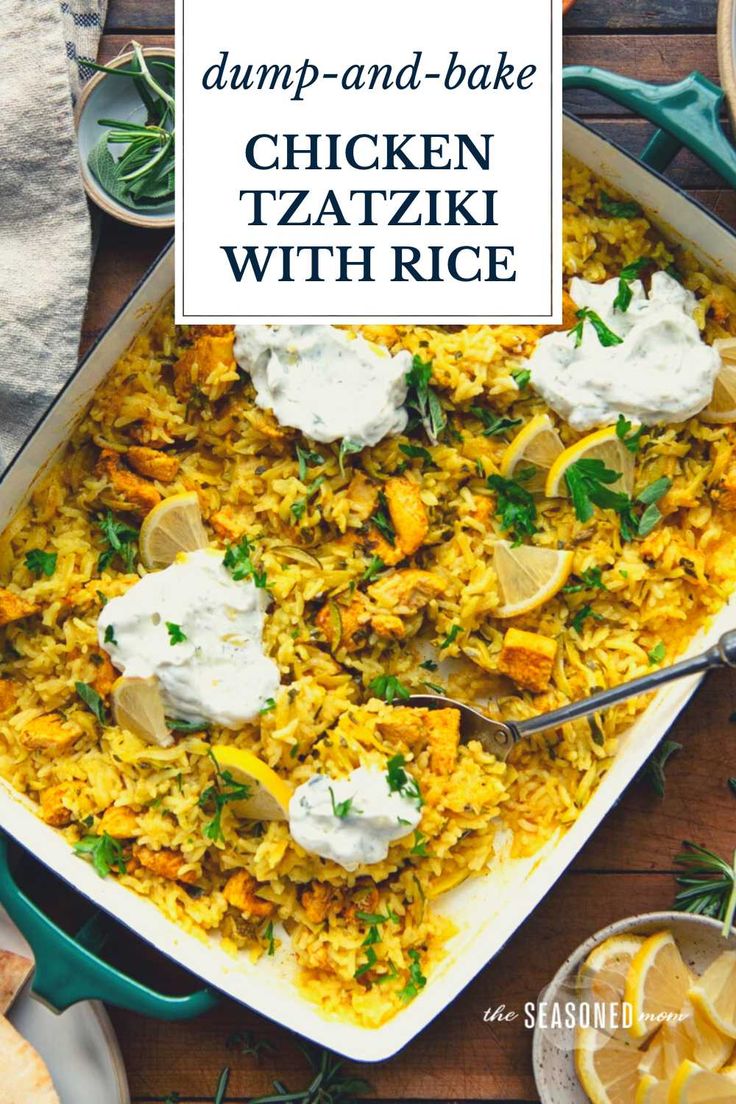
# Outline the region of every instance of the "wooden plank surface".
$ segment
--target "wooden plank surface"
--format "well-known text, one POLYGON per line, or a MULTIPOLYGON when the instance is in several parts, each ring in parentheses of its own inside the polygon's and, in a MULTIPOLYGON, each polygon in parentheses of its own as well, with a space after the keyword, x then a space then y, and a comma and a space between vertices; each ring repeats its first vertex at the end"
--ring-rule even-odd
MULTIPOLYGON (((484 1024, 483 1011, 501 1004, 517 1012, 537 995, 569 952, 595 929, 632 912, 669 907, 674 893, 673 859, 683 837, 696 839, 728 854, 736 842, 736 802, 725 781, 736 773, 736 726, 728 720, 736 704, 736 674, 711 675, 669 734, 684 746, 668 765, 666 797, 660 801, 645 780, 633 784, 550 895, 499 956, 416 1042, 389 1062, 358 1070, 374 1086, 368 1099, 461 1104, 480 1100, 524 1104, 537 1101, 530 1064, 531 1036, 520 1017, 509 1023, 484 1024)), ((183 1104, 211 1101, 221 1066, 233 1068, 228 1100, 244 1100, 270 1089, 270 1079, 278 1075, 293 1089, 306 1082, 307 1070, 292 1036, 228 1000, 219 1009, 195 1023, 174 1025, 145 1020, 124 1012, 112 1011, 126 1062, 135 1104, 159 1101, 178 1090, 183 1104), (278 1051, 260 1060, 228 1050, 225 1042, 233 1032, 247 1030, 272 1042, 278 1051)), ((695 68, 716 79, 715 36, 716 0, 580 0, 565 23, 565 63, 592 64, 659 83, 673 82, 695 68)), ((98 335, 168 239, 167 235, 134 230, 103 218, 83 341, 86 345, 98 335)), ((174 0, 111 0, 101 56, 107 61, 135 36, 146 44, 173 44, 174 0)), ((565 105, 592 126, 633 153, 641 149, 652 127, 593 94, 577 92, 568 94, 565 105)), ((672 169, 672 179, 730 224, 736 226, 736 196, 693 156, 683 152, 672 169)))

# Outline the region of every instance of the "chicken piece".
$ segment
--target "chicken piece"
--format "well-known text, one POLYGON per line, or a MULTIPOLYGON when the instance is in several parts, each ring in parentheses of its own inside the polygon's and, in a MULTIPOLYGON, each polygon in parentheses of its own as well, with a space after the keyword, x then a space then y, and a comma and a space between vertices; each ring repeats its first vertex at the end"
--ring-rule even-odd
POLYGON ((419 611, 432 599, 440 595, 446 587, 444 581, 434 574, 423 570, 409 568, 388 574, 370 586, 368 590, 370 597, 382 607, 391 611, 397 615, 409 615, 419 611))
POLYGON ((0 715, 8 712, 14 705, 16 701, 17 689, 15 682, 9 679, 0 679, 0 715))
POLYGON ((422 544, 429 528, 429 521, 426 507, 422 501, 419 485, 404 476, 390 478, 385 485, 385 494, 392 523, 396 532, 397 542, 404 556, 412 555, 422 544))
POLYGON ((732 465, 727 469, 722 478, 710 494, 719 508, 728 511, 732 511, 736 510, 736 465, 732 465))
POLYGON ((252 918, 265 919, 273 914, 275 907, 273 903, 258 897, 255 892, 258 883, 246 870, 242 869, 235 872, 228 880, 223 889, 223 893, 227 902, 242 912, 245 917, 252 918))
POLYGON ((237 377, 237 366, 233 356, 234 330, 224 334, 205 333, 199 336, 193 345, 186 350, 174 366, 174 392, 181 401, 188 401, 196 388, 213 401, 224 394, 237 377))
POLYGON ((125 806, 110 806, 103 814, 97 826, 97 835, 106 834, 117 840, 134 838, 139 834, 138 817, 132 808, 125 806))
POLYGON ((53 712, 41 715, 27 722, 20 736, 20 741, 28 750, 49 749, 61 754, 70 748, 83 733, 81 726, 74 721, 65 719, 61 714, 53 712))
POLYGON ((235 515, 233 507, 226 505, 211 515, 209 521, 217 536, 227 542, 238 541, 245 531, 246 525, 235 515))
POLYGON ((343 913, 345 920, 350 923, 363 922, 358 920, 358 913, 373 914, 379 912, 380 894, 374 882, 366 880, 361 880, 356 885, 351 894, 349 902, 343 913))
POLYGON ((393 614, 376 614, 371 619, 371 627, 378 636, 393 639, 400 639, 404 637, 405 633, 405 628, 401 618, 393 614))
POLYGON ((126 453, 127 462, 139 475, 165 483, 169 483, 175 479, 181 463, 177 457, 149 447, 141 446, 131 446, 126 453))
POLYGON ((378 499, 378 487, 368 479, 364 472, 358 470, 354 474, 346 490, 346 494, 350 507, 351 516, 361 523, 365 522, 375 511, 378 499))
POLYGON ((430 750, 430 768, 434 773, 444 775, 450 774, 455 766, 460 738, 460 713, 457 709, 447 708, 446 709, 428 710, 426 718, 427 734, 427 744, 430 750))
POLYGON ((316 881, 301 892, 300 902, 309 921, 316 924, 322 923, 331 911, 338 913, 343 902, 343 895, 339 888, 316 881))
POLYGON ((144 845, 134 845, 132 850, 133 856, 141 866, 162 877, 174 881, 179 881, 185 884, 192 885, 196 883, 198 878, 196 871, 190 869, 185 871, 182 869, 188 864, 180 852, 172 849, 163 849, 155 851, 144 845))
POLYGON ((109 698, 112 688, 118 677, 118 673, 113 666, 106 652, 99 651, 94 654, 99 655, 99 660, 94 677, 92 681, 92 686, 102 699, 106 700, 109 698))
POLYGON ((404 558, 405 554, 398 541, 392 546, 378 529, 371 527, 365 537, 365 550, 371 555, 377 556, 387 566, 395 566, 404 558))
POLYGON ((0 627, 22 619, 36 613, 39 607, 21 596, 5 588, 0 588, 0 627))
POLYGON ((362 596, 356 598, 347 606, 343 606, 333 601, 329 601, 320 609, 315 618, 315 623, 327 640, 333 652, 342 647, 348 652, 356 651, 361 645, 364 634, 361 631, 371 618, 362 596))
POLYGON ((498 665, 500 671, 522 687, 538 692, 545 690, 549 685, 557 650, 557 642, 541 634, 509 627, 505 635, 498 665))
POLYGON ((99 473, 106 476, 113 490, 119 494, 127 507, 141 515, 147 514, 161 499, 161 494, 152 483, 128 470, 123 465, 121 456, 113 450, 105 449, 100 454, 97 466, 99 473))
POLYGON ((42 790, 40 797, 40 806, 41 816, 45 823, 53 827, 60 828, 67 827, 73 819, 73 814, 66 802, 73 797, 76 791, 76 784, 72 782, 62 782, 42 790))
POLYGON ((383 736, 393 744, 403 743, 411 747, 418 744, 423 740, 426 730, 426 710, 404 706, 394 706, 386 718, 381 719, 378 726, 383 736))

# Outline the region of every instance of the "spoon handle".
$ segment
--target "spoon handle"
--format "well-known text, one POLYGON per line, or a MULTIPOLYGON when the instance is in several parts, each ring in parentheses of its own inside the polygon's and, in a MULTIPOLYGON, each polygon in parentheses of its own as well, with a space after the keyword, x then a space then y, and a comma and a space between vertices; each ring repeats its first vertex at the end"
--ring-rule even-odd
POLYGON ((723 666, 736 667, 736 630, 731 630, 722 635, 716 644, 702 653, 588 697, 571 703, 551 712, 517 722, 513 726, 516 736, 521 737, 558 727, 563 724, 592 714, 619 702, 644 694, 672 681, 723 666))

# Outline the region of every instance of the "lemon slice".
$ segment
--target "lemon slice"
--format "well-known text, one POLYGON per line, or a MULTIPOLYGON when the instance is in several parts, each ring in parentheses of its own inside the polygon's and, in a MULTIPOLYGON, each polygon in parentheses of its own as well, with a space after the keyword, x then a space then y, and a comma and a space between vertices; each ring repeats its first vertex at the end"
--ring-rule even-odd
POLYGON ((557 458, 564 450, 563 444, 548 414, 539 414, 533 418, 516 434, 503 453, 500 464, 500 474, 507 478, 512 478, 516 470, 531 467, 538 469, 529 478, 524 480, 524 488, 531 493, 544 494, 545 486, 548 472, 557 458))
POLYGON ((639 1066, 641 1073, 649 1073, 660 1079, 671 1078, 685 1059, 690 1059, 703 1068, 713 1071, 719 1070, 728 1059, 733 1049, 734 1041, 716 1029, 704 1015, 687 1000, 677 1017, 662 1024, 643 1055, 639 1066))
POLYGON ((142 562, 148 570, 165 568, 174 561, 178 553, 192 551, 205 547, 209 543, 202 521, 197 495, 191 491, 167 497, 160 502, 147 514, 140 531, 139 544, 142 562))
POLYGON ((608 938, 592 950, 580 968, 578 975, 578 983, 582 998, 601 1004, 618 1004, 623 998, 626 976, 632 961, 644 942, 644 937, 629 935, 622 935, 608 938))
POLYGON ((526 545, 514 546, 508 541, 497 541, 494 546, 494 565, 503 602, 495 612, 495 616, 503 618, 516 616, 536 609, 557 594, 569 577, 573 561, 573 552, 526 545))
POLYGON ((714 384, 713 394, 710 404, 701 412, 700 416, 704 421, 712 423, 726 423, 736 421, 736 338, 717 339, 712 345, 719 351, 722 361, 722 366, 714 384))
POLYGON ((211 749, 221 771, 227 770, 236 780, 249 786, 249 796, 236 804, 239 811, 246 818, 257 820, 287 820, 289 803, 293 792, 291 786, 278 776, 273 769, 252 752, 229 745, 217 745, 211 749))
POLYGON ((588 1027, 576 1030, 574 1058, 576 1071, 581 1085, 593 1104, 633 1104, 640 1077, 638 1070, 639 1053, 634 1042, 613 1038, 588 1027))
POLYGON ((667 1083, 659 1080, 655 1077, 649 1074, 645 1074, 640 1080, 636 1092, 634 1100, 634 1104, 667 1104, 668 1087, 667 1083))
POLYGON ((670 1084, 666 1104, 734 1104, 734 1085, 731 1079, 718 1073, 704 1070, 695 1063, 686 1059, 681 1065, 670 1084))
POLYGON ((721 954, 690 989, 688 995, 692 1003, 718 1031, 732 1038, 736 1038, 736 952, 728 951, 721 954))
POLYGON ((153 677, 145 678, 133 678, 119 677, 112 686, 111 697, 113 719, 119 727, 126 729, 149 743, 164 747, 173 745, 173 737, 166 724, 163 704, 157 680, 153 677))
POLYGON ((680 1012, 688 995, 690 976, 671 932, 664 931, 648 937, 633 959, 627 975, 624 995, 626 1000, 631 1006, 633 1022, 628 1032, 636 1039, 643 1039, 654 1031, 661 1021, 657 1017, 663 1014, 675 1015, 680 1012))
POLYGON ((582 459, 594 459, 601 460, 609 470, 621 473, 619 479, 609 485, 611 490, 631 494, 634 480, 634 456, 626 447, 617 435, 615 426, 609 426, 584 437, 561 453, 550 468, 545 485, 545 493, 547 497, 565 497, 568 493, 565 474, 570 465, 582 459))

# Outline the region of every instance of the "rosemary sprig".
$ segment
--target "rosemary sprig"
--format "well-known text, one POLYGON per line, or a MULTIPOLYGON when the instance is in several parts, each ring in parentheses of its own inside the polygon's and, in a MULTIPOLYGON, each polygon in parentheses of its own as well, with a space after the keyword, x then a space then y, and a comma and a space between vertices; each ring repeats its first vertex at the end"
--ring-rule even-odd
POLYGON ((683 843, 684 850, 675 857, 675 862, 683 869, 683 873, 676 876, 676 882, 681 887, 675 897, 674 906, 676 910, 715 918, 723 921, 723 934, 726 938, 731 930, 736 909, 736 852, 730 865, 718 855, 706 848, 686 839, 683 843))
POLYGON ((309 1063, 314 1075, 308 1086, 303 1090, 291 1091, 280 1081, 273 1081, 276 1093, 251 1100, 251 1104, 333 1104, 354 1104, 355 1097, 369 1090, 370 1086, 364 1079, 350 1076, 344 1073, 344 1061, 328 1050, 317 1050, 305 1046, 301 1048, 309 1063))

